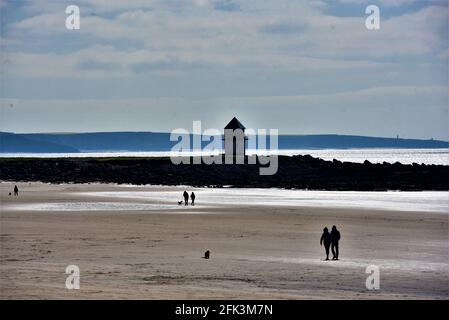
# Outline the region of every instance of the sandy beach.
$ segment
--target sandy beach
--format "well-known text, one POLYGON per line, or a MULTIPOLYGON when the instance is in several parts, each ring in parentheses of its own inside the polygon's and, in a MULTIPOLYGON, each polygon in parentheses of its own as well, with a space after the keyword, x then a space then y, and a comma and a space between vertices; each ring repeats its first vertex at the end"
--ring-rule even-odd
POLYGON ((251 199, 260 197, 261 201, 240 201, 237 190, 232 195, 236 201, 218 202, 225 190, 189 189, 197 194, 197 206, 177 206, 183 187, 129 186, 98 184, 67 184, 19 183, 19 197, 10 196, 14 183, 4 182, 0 184, 1 208, 0 298, 5 299, 294 299, 449 299, 448 211, 431 209, 403 210, 355 207, 316 205, 312 202, 302 206, 300 198, 280 204, 266 200, 254 190, 251 199), (336 224, 341 232, 340 261, 324 261, 324 249, 319 244, 322 228, 336 224), (369 290, 365 288, 366 267, 372 263, 380 268, 380 290, 369 290), (80 290, 68 290, 65 286, 67 265, 77 265, 80 269, 80 290), (211 260, 201 258, 206 250, 211 250, 211 260), (202 203, 203 195, 208 195, 209 200, 202 203))

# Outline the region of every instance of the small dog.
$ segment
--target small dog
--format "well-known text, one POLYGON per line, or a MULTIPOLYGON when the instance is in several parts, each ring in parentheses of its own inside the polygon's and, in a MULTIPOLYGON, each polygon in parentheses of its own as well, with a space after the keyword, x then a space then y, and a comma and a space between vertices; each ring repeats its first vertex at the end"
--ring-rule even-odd
POLYGON ((178 205, 182 205, 183 201, 178 201, 178 205))
POLYGON ((210 252, 208 249, 204 254, 204 259, 209 259, 210 257, 210 252))

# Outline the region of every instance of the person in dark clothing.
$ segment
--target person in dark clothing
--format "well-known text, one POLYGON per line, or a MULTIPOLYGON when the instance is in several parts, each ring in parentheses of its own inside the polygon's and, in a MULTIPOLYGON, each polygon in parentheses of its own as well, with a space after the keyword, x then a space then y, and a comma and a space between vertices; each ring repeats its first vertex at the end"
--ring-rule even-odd
POLYGON ((192 192, 190 196, 191 200, 191 205, 194 206, 195 196, 194 192, 192 192))
POLYGON ((16 184, 14 187, 14 195, 17 196, 18 196, 18 188, 16 184))
POLYGON ((188 204, 189 196, 186 190, 185 192, 184 190, 183 194, 185 206, 189 205, 188 204))
POLYGON ((323 233, 320 240, 320 245, 323 245, 324 242, 324 244, 326 255, 326 259, 324 260, 329 260, 329 250, 331 243, 331 235, 329 232, 327 227, 326 227, 323 229, 323 233))
POLYGON ((335 225, 332 227, 331 236, 331 248, 333 256, 332 260, 338 260, 339 254, 339 241, 341 237, 340 233, 337 229, 335 225))

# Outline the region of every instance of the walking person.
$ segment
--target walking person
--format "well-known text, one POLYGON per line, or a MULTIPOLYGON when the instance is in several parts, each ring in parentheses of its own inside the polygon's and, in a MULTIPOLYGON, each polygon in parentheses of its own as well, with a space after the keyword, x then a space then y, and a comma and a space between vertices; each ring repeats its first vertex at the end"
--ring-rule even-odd
POLYGON ((328 261, 329 259, 329 250, 331 243, 331 235, 329 232, 327 227, 326 227, 323 229, 323 233, 320 240, 320 245, 323 245, 324 242, 324 244, 326 255, 326 259, 324 260, 328 261))
POLYGON ((337 229, 335 225, 332 227, 331 234, 331 248, 333 256, 332 260, 340 260, 338 259, 339 255, 339 241, 341 237, 340 233, 337 229))
POLYGON ((14 196, 18 196, 18 192, 19 192, 17 185, 15 185, 14 188, 14 196))
POLYGON ((194 206, 195 196, 194 192, 192 192, 190 196, 191 201, 191 205, 194 206))
POLYGON ((186 207, 188 204, 189 196, 186 190, 185 192, 184 190, 183 194, 185 205, 186 207))

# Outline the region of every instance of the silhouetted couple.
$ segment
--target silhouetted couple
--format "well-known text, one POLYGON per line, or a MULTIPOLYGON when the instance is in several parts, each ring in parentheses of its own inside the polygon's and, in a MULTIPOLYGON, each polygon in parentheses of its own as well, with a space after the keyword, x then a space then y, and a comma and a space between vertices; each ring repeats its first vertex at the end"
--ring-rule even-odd
POLYGON ((339 252, 339 241, 341 237, 340 233, 337 229, 335 225, 332 228, 332 230, 330 234, 327 227, 323 228, 323 233, 320 240, 320 245, 324 245, 326 253, 326 259, 324 260, 329 260, 329 250, 330 246, 333 256, 332 260, 338 260, 339 252))
MULTIPOLYGON (((189 195, 186 190, 183 194, 185 206, 189 205, 188 204, 189 199, 189 195)), ((195 196, 194 192, 192 192, 190 196, 191 201, 191 205, 194 206, 195 196)))

